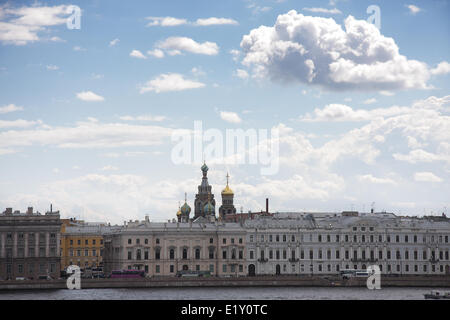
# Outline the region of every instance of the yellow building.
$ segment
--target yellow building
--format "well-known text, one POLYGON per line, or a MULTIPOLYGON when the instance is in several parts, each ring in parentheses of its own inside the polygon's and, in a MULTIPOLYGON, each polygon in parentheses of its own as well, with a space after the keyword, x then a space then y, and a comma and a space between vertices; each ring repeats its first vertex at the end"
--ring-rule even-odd
POLYGON ((78 265, 81 269, 90 268, 95 268, 102 267, 103 263, 103 254, 104 246, 103 233, 110 228, 104 224, 93 224, 87 223, 73 219, 61 219, 62 223, 61 230, 61 270, 65 270, 70 265, 78 265))

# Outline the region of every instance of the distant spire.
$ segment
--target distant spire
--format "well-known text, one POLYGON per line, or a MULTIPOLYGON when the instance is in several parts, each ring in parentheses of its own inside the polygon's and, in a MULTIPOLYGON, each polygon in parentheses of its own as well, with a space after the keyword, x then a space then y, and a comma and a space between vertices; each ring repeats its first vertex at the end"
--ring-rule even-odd
POLYGON ((185 191, 185 202, 187 202, 187 193, 185 191))
POLYGON ((228 171, 226 176, 227 180, 227 185, 228 187, 229 180, 229 176, 228 171))

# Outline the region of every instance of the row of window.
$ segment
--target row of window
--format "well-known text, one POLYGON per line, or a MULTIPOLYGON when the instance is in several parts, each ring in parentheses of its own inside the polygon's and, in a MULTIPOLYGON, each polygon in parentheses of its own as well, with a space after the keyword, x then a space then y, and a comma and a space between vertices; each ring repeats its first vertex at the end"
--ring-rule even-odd
MULTIPOLYGON (((6 248, 5 253, 5 257, 8 258, 25 258, 25 249, 20 247, 18 248, 17 249, 16 254, 14 257, 14 252, 12 248, 6 248)), ((36 248, 32 247, 29 247, 27 253, 27 257, 46 257, 46 248, 44 247, 39 247, 37 253, 36 252, 36 248)), ((53 257, 56 256, 56 247, 50 247, 49 250, 49 256, 53 257)), ((3 257, 1 253, 1 249, 0 252, 0 257, 3 257)))
MULTIPOLYGON (((141 244, 140 238, 136 238, 134 243, 138 245, 141 244)), ((239 245, 243 243, 243 238, 239 238, 238 241, 239 245)), ((223 238, 222 241, 223 244, 227 244, 227 238, 223 238)), ((235 238, 231 238, 230 240, 231 244, 235 244, 235 238)), ((133 242, 131 238, 128 238, 128 244, 133 244, 133 242)), ((160 244, 160 239, 158 238, 155 239, 156 244, 160 244)), ((214 238, 210 238, 209 241, 210 244, 214 243, 214 238)), ((144 244, 148 244, 148 238, 145 238, 144 240, 144 244)))
MULTIPOLYGON (((240 272, 240 273, 244 272, 244 267, 242 264, 236 265, 231 265, 223 264, 222 267, 222 272, 225 273, 231 272, 230 273, 240 272)), ((155 265, 155 273, 160 275, 161 271, 161 266, 159 265, 155 265)), ((173 265, 169 265, 169 272, 171 273, 175 273, 175 266, 173 265)), ((209 267, 208 271, 212 273, 214 272, 214 264, 210 264, 209 267)), ((149 266, 145 264, 144 269, 144 270, 147 274, 149 271, 149 266)), ((195 267, 195 271, 201 271, 200 265, 196 265, 195 267)), ((189 266, 185 265, 181 268, 184 270, 188 270, 188 267, 189 266)), ((131 265, 128 265, 128 269, 133 269, 131 265)), ((140 266, 138 266, 138 269, 140 269, 140 266)))
MULTIPOLYGON (((90 241, 92 245, 96 245, 96 239, 91 239, 91 241, 90 241)), ((89 239, 85 239, 84 241, 84 245, 89 245, 89 239)), ((73 245, 74 244, 74 240, 72 239, 70 239, 70 245, 73 245)), ((79 238, 77 241, 77 245, 81 245, 81 241, 79 238)), ((102 246, 103 244, 103 239, 99 239, 101 240, 99 241, 102 246)))
MULTIPOLYGON (((379 249, 378 253, 372 249, 367 256, 364 249, 359 255, 357 250, 354 250, 350 258, 351 251, 345 249, 344 256, 345 259, 360 259, 364 260, 368 259, 372 260, 379 259, 381 260, 385 258, 390 260, 394 258, 398 260, 411 260, 409 259, 420 260, 419 254, 420 252, 416 250, 410 253, 410 251, 404 251, 403 256, 401 251, 388 250, 386 253, 386 257, 383 256, 383 251, 379 249)), ((423 250, 421 256, 422 260, 429 260, 435 261, 436 259, 449 261, 449 251, 440 251, 436 254, 435 251, 431 251, 430 256, 428 256, 427 250, 423 250)), ((309 250, 309 259, 332 259, 332 251, 330 250, 324 251, 320 249, 316 251, 316 255, 314 255, 314 250, 309 250)), ((282 259, 287 260, 287 250, 269 250, 269 259, 274 259, 278 260, 282 259)), ((335 250, 334 259, 340 259, 340 250, 335 250)), ((290 257, 292 260, 296 259, 296 251, 292 249, 290 257)), ((255 259, 254 251, 250 249, 249 254, 249 259, 255 259)), ((265 250, 260 250, 260 259, 265 260, 265 250)), ((305 250, 300 250, 300 259, 305 260, 305 250)))
MULTIPOLYGON (((397 272, 395 273, 410 272, 425 272, 425 274, 429 270, 427 265, 412 265, 406 264, 402 266, 398 264, 396 265, 392 265, 388 264, 386 272, 389 273, 397 272)), ((340 272, 340 265, 333 266, 329 264, 325 267, 321 264, 318 264, 316 270, 313 269, 313 265, 309 265, 309 273, 318 272, 340 272)), ((430 272, 439 272, 443 273, 446 267, 443 265, 435 266, 437 265, 431 265, 430 272)), ((358 265, 346 265, 345 269, 353 268, 358 270, 358 265)), ((291 272, 296 274, 296 265, 291 265, 291 272)), ((300 267, 300 272, 303 273, 305 272, 305 265, 301 264, 300 267)), ((283 272, 287 274, 287 266, 285 263, 283 266, 283 272)), ((379 265, 380 271, 383 272, 383 265, 379 265)), ((366 269, 366 265, 362 265, 361 269, 366 269)))
MULTIPOLYGON (((26 273, 30 274, 34 274, 36 270, 40 271, 38 272, 44 274, 48 272, 52 273, 56 272, 56 265, 55 263, 51 263, 47 264, 43 263, 38 264, 38 269, 37 269, 36 269, 36 265, 33 263, 29 263, 25 264, 17 264, 16 267, 16 273, 21 275, 26 273)), ((8 274, 12 274, 12 264, 7 264, 6 267, 6 273, 8 274)))
MULTIPOLYGON (((351 239, 353 243, 354 242, 384 242, 384 241, 389 243, 393 242, 398 243, 419 243, 419 236, 415 235, 411 237, 408 235, 404 235, 402 239, 400 235, 396 235, 391 238, 391 235, 386 235, 384 240, 384 235, 343 235, 343 239, 338 235, 334 235, 334 239, 332 239, 332 235, 317 235, 317 242, 341 242, 341 238, 345 242, 350 242, 351 239)), ((288 237, 285 233, 284 235, 259 235, 260 242, 287 242, 288 237)), ((440 243, 449 243, 449 236, 435 236, 433 235, 429 237, 430 242, 434 243, 436 240, 440 243)), ((291 234, 290 238, 290 242, 296 242, 296 236, 291 234)), ((249 239, 250 243, 255 241, 255 235, 250 235, 249 239)), ((427 237, 422 235, 422 242, 426 244, 427 237)), ((313 242, 313 235, 309 233, 309 242, 313 242)), ((300 236, 300 241, 303 242, 303 235, 300 236)))
MULTIPOLYGON (((83 250, 76 250, 76 256, 82 256, 81 253, 84 252, 84 257, 93 256, 95 257, 99 255, 99 256, 103 256, 103 249, 102 249, 99 251, 95 250, 97 249, 90 250, 87 249, 83 250), (91 252, 91 255, 90 254, 91 252)), ((75 252, 73 249, 70 249, 69 252, 69 256, 73 257, 75 252)))

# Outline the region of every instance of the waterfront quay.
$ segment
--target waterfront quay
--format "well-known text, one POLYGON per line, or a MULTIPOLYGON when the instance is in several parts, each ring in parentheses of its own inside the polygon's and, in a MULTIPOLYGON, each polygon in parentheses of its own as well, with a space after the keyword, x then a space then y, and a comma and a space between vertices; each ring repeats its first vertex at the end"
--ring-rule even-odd
MULTIPOLYGON (((366 287, 366 278, 357 278, 343 279, 339 277, 303 276, 256 276, 254 277, 243 277, 225 278, 221 277, 189 278, 159 277, 140 279, 81 279, 81 289, 87 289, 118 288, 154 288, 213 287, 366 287)), ((445 287, 450 288, 450 276, 405 276, 395 277, 381 276, 381 287, 445 287)), ((0 281, 0 290, 67 289, 66 280, 58 279, 60 280, 50 280, 0 281)))

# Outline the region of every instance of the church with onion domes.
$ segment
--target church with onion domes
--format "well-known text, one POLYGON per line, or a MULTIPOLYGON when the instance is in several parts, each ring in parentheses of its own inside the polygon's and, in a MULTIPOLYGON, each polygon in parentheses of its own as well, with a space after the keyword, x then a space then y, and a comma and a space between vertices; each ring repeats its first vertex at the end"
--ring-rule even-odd
MULTIPOLYGON (((207 173, 209 169, 205 162, 204 163, 201 168, 202 174, 202 179, 201 183, 198 187, 198 192, 195 196, 194 205, 194 215, 191 221, 202 221, 206 220, 211 222, 217 219, 215 210, 216 204, 212 191, 212 187, 208 181, 207 173)), ((236 210, 233 203, 234 199, 234 194, 229 185, 229 176, 227 172, 227 182, 226 187, 221 191, 222 200, 222 204, 219 209, 219 219, 224 219, 227 214, 236 214, 236 210)), ((178 222, 190 222, 190 216, 191 208, 187 203, 187 197, 185 193, 185 202, 179 209, 177 213, 177 218, 178 222)))

